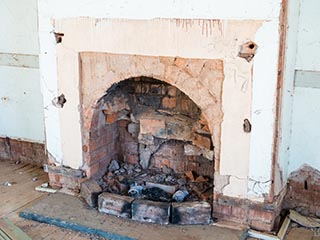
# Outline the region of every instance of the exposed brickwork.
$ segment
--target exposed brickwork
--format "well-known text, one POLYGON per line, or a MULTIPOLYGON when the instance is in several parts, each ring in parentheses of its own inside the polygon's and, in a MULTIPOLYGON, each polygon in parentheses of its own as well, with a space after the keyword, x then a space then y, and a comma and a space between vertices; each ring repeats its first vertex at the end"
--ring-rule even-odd
POLYGON ((169 223, 170 209, 170 203, 162 202, 156 202, 144 200, 135 200, 132 204, 132 219, 135 220, 142 222, 147 222, 152 223, 163 224, 165 225, 169 223))
POLYGON ((177 224, 209 224, 211 221, 211 207, 209 203, 205 202, 184 202, 182 203, 172 203, 172 223, 177 224))
POLYGON ((106 213, 120 217, 129 218, 131 218, 131 203, 133 202, 134 198, 126 196, 104 192, 104 193, 100 194, 98 198, 98 208, 100 212, 106 213))
POLYGON ((209 161, 201 156, 186 156, 184 153, 184 144, 179 142, 169 142, 163 145, 151 158, 151 166, 160 168, 164 166, 164 165, 171 168, 178 173, 184 173, 188 171, 193 171, 199 175, 208 176, 213 176, 213 161, 209 161))
POLYGON ((320 171, 313 168, 307 165, 305 165, 296 171, 291 173, 288 180, 287 188, 287 192, 283 206, 283 208, 288 209, 294 209, 299 212, 305 215, 312 215, 320 217, 320 171))
MULTIPOLYGON (((166 111, 177 112, 182 115, 198 118, 200 105, 203 111, 203 117, 210 116, 209 121, 204 124, 198 126, 201 131, 208 132, 214 130, 212 140, 209 136, 203 135, 193 141, 201 147, 206 147, 211 149, 214 145, 216 161, 219 161, 220 143, 220 131, 222 118, 221 101, 221 94, 223 78, 223 62, 219 60, 209 60, 138 56, 106 54, 81 53, 83 71, 81 81, 82 103, 81 116, 82 120, 83 152, 86 164, 83 168, 90 177, 98 176, 101 171, 98 166, 107 166, 111 159, 115 157, 119 160, 131 163, 138 163, 140 154, 137 139, 141 127, 135 118, 139 117, 139 111, 133 111, 134 115, 128 113, 132 112, 132 104, 138 104, 162 110, 164 115, 166 111), (127 78, 137 82, 127 94, 115 96, 111 101, 105 101, 107 96, 102 97, 104 91, 111 87, 113 83, 120 83, 127 78), (118 143, 113 146, 107 141, 111 138, 100 139, 100 134, 103 130, 102 125, 108 125, 114 129, 113 142, 118 143), (141 78, 137 76, 153 77, 162 81, 155 82, 147 81, 142 83, 141 78), (106 78, 100 80, 100 73, 101 69, 112 72, 111 76, 107 73, 106 78), (97 69, 95 64, 91 64, 91 61, 101 63, 107 67, 97 69), (108 151, 100 147, 104 141, 108 146, 108 151), (86 74, 88 68, 92 71, 93 75, 86 74), (113 128, 114 124, 118 124, 117 128, 113 128), (204 136, 205 140, 199 139, 204 136)), ((186 129, 182 129, 175 121, 167 121, 165 127, 167 136, 183 140, 192 138, 186 129)), ((198 161, 201 156, 192 156, 188 155, 186 159, 190 164, 185 163, 175 167, 181 171, 184 169, 191 170, 197 169, 201 165, 203 169, 213 169, 211 161, 208 167, 198 161)), ((162 137, 164 133, 158 128, 155 135, 162 137)), ((146 154, 151 156, 153 152, 146 154)), ((170 166, 174 166, 172 161, 170 166)))
POLYGON ((80 190, 81 183, 87 179, 85 178, 76 178, 64 176, 59 174, 49 173, 48 174, 50 185, 51 186, 57 188, 66 188, 74 190, 79 192, 80 190))
POLYGON ((97 207, 98 204, 97 199, 98 199, 98 195, 102 192, 102 189, 97 182, 97 181, 91 179, 82 183, 81 184, 81 189, 80 191, 81 195, 90 207, 97 207))
POLYGON ((98 178, 103 174, 112 159, 131 164, 141 164, 143 168, 148 166, 161 168, 164 164, 178 173, 183 173, 187 171, 193 171, 198 174, 213 177, 213 146, 208 124, 202 115, 200 110, 192 100, 177 88, 155 79, 141 77, 123 81, 110 89, 103 98, 99 100, 93 110, 92 124, 84 124, 83 134, 90 137, 84 140, 83 151, 86 162, 85 170, 89 177, 98 178), (186 154, 184 145, 189 145, 193 143, 198 151, 190 151, 186 154), (88 125, 89 131, 85 130, 88 125))
POLYGON ((41 166, 42 164, 47 162, 47 158, 44 144, 24 141, 15 139, 5 138, 0 138, 0 158, 10 159, 14 161, 20 161, 37 165, 41 166))
POLYGON ((231 221, 247 225, 254 229, 264 231, 272 231, 274 227, 278 224, 280 219, 279 215, 281 210, 281 206, 283 199, 283 193, 275 199, 273 203, 262 203, 254 202, 249 200, 227 197, 220 195, 218 196, 217 200, 213 202, 213 217, 215 217, 219 220, 224 220, 231 221))

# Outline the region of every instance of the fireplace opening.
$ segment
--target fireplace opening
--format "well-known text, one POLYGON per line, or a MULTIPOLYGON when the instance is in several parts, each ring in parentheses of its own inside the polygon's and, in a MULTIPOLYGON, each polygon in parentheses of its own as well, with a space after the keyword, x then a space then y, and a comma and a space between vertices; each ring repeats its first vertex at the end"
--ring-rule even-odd
POLYGON ((176 202, 206 202, 205 209, 212 204, 214 167, 214 147, 207 122, 201 113, 201 109, 185 94, 174 86, 156 79, 145 77, 137 77, 121 81, 111 86, 106 93, 98 102, 93 116, 89 139, 89 156, 91 161, 99 161, 99 171, 96 177, 103 192, 111 193, 149 201, 169 203, 176 202))

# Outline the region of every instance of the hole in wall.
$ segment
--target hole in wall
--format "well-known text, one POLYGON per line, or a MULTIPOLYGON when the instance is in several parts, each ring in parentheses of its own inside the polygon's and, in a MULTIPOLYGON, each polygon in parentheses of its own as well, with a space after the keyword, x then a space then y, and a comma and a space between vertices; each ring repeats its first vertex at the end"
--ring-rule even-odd
POLYGON ((59 95, 58 97, 56 97, 52 100, 52 104, 56 107, 59 108, 63 108, 64 105, 67 101, 64 94, 59 95))
POLYGON ((255 45, 254 44, 250 44, 249 47, 250 49, 254 49, 255 45))
POLYGON ((252 41, 248 41, 240 46, 240 50, 238 56, 247 60, 247 62, 250 62, 253 58, 255 56, 256 52, 258 46, 252 41))
POLYGON ((251 132, 251 128, 252 128, 250 121, 248 119, 244 119, 243 127, 243 131, 247 133, 251 132))
POLYGON ((61 43, 62 42, 62 38, 64 35, 64 33, 54 32, 56 43, 61 43))

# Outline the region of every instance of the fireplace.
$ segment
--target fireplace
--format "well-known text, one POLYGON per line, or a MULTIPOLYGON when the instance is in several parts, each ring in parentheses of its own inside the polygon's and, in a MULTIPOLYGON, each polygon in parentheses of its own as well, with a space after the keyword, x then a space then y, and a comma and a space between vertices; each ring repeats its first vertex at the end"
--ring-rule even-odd
MULTIPOLYGON (((207 213, 212 210, 212 216, 221 220, 225 219, 243 223, 262 229, 268 229, 274 225, 281 203, 280 188, 273 189, 275 181, 281 181, 273 164, 272 152, 274 137, 277 79, 277 59, 279 48, 278 37, 271 42, 269 36, 279 36, 279 24, 276 4, 263 8, 266 13, 267 19, 253 17, 248 20, 237 18, 226 9, 226 16, 220 17, 214 3, 210 3, 214 13, 209 19, 190 19, 160 18, 153 19, 128 16, 115 19, 106 16, 104 10, 101 16, 95 12, 98 7, 86 17, 65 14, 63 5, 56 5, 50 0, 50 7, 40 4, 40 37, 41 51, 40 64, 45 66, 41 74, 45 111, 47 149, 49 158, 47 168, 51 185, 79 190, 84 181, 99 181, 100 185, 91 184, 91 192, 99 192, 103 179, 112 180, 111 172, 117 177, 130 179, 128 169, 142 174, 155 169, 160 175, 166 170, 170 171, 177 182, 183 176, 190 182, 201 181, 202 176, 211 190, 208 200, 200 198, 188 189, 195 201, 174 202, 152 201, 145 199, 134 199, 120 193, 120 184, 102 195, 105 203, 124 203, 118 207, 130 206, 131 214, 143 206, 152 206, 142 201, 154 202, 165 212, 170 212, 170 222, 175 222, 172 213, 192 209, 198 209, 207 213), (155 101, 144 101, 148 104, 156 102, 157 107, 147 106, 141 114, 131 105, 137 103, 142 92, 142 87, 135 92, 136 102, 131 100, 118 111, 107 107, 108 98, 116 102, 112 95, 120 94, 117 89, 131 87, 142 83, 155 91, 142 95, 155 101), (179 134, 169 133, 169 122, 179 129, 182 122, 188 122, 179 134), (185 115, 181 110, 183 101, 194 110, 185 115), (175 88, 180 97, 174 97, 169 91, 175 88), (66 100, 65 104, 52 104, 53 100, 66 100), (169 150, 180 158, 167 158, 169 150), (161 86, 161 95, 158 88, 150 85, 161 86), (196 141, 201 139, 204 144, 200 145, 196 141), (53 8, 54 14, 46 12, 53 8)), ((130 94, 119 99, 119 107, 130 94)), ((170 176, 166 181, 157 184, 169 185, 170 176)), ((134 179, 138 186, 140 180, 134 179)), ((142 181, 154 183, 149 179, 142 181)))
MULTIPOLYGON (((97 180, 101 189, 104 193, 99 196, 99 210, 119 216, 131 216, 122 212, 123 206, 117 212, 106 203, 111 196, 116 198, 123 197, 127 205, 131 200, 133 206, 138 201, 144 200, 147 208, 156 202, 161 205, 166 204, 164 208, 164 220, 153 219, 154 215, 148 216, 137 220, 161 223, 169 223, 169 219, 178 219, 167 213, 173 203, 182 202, 187 205, 179 206, 180 212, 190 208, 194 214, 206 210, 203 218, 192 221, 188 220, 172 220, 173 223, 209 223, 211 218, 211 204, 213 199, 214 169, 215 152, 219 150, 219 142, 216 138, 220 135, 221 89, 223 79, 222 62, 218 60, 209 60, 110 54, 104 53, 81 53, 82 86, 82 127, 83 151, 86 164, 84 168, 90 178, 97 180), (103 92, 102 96, 97 97, 96 90, 103 92), (209 112, 217 115, 210 115, 210 121, 206 120, 209 112), (129 197, 135 197, 134 201, 129 197)), ((141 213, 132 214, 132 218, 141 213)))
MULTIPOLYGON (((201 110, 197 106, 189 97, 175 87, 155 79, 142 77, 131 78, 115 84, 108 90, 105 96, 98 101, 96 110, 93 116, 90 132, 89 154, 91 159, 95 161, 105 161, 107 165, 114 159, 127 164, 138 165, 143 169, 154 168, 161 168, 165 166, 172 169, 174 173, 184 173, 188 171, 193 171, 197 174, 213 177, 213 146, 210 133, 207 122, 201 114, 201 110)), ((99 169, 99 171, 104 171, 104 169, 99 169)))

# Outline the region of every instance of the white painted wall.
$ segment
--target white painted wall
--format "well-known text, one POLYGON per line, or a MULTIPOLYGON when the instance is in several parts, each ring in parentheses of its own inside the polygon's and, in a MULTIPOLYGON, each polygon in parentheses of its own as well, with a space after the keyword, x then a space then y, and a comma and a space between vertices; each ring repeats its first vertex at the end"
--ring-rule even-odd
MULTIPOLYGON (((215 19, 260 20, 265 21, 254 39, 260 47, 253 63, 253 75, 248 71, 244 74, 240 71, 235 78, 233 72, 227 71, 227 83, 231 86, 233 80, 235 90, 244 76, 246 81, 253 81, 253 104, 248 114, 246 109, 242 117, 252 117, 252 123, 253 127, 251 135, 242 138, 240 133, 232 138, 232 133, 222 132, 232 139, 231 143, 237 149, 237 144, 241 145, 243 141, 251 141, 241 152, 241 157, 235 152, 225 150, 225 157, 231 161, 226 160, 221 168, 222 173, 232 175, 230 187, 225 189, 225 195, 247 198, 246 197, 262 200, 264 194, 269 192, 271 173, 271 166, 275 108, 275 101, 279 37, 278 29, 281 0, 227 0, 223 1, 219 0, 168 0, 158 1, 140 0, 130 1, 122 0, 98 1, 72 0, 67 1, 57 0, 39 0, 39 10, 40 62, 42 87, 44 95, 46 127, 47 145, 49 151, 59 162, 76 168, 81 166, 81 162, 72 152, 73 148, 81 151, 81 143, 67 141, 60 130, 66 126, 66 109, 60 111, 50 105, 52 98, 60 94, 62 90, 58 84, 56 68, 56 48, 52 32, 55 27, 52 20, 83 16, 114 19, 142 19, 165 18, 200 19, 215 19), (258 189, 252 189, 255 181, 263 182, 263 186, 258 189), (250 194, 246 195, 249 189, 250 194)), ((219 51, 205 46, 197 46, 193 49, 202 49, 197 55, 195 51, 187 52, 173 48, 161 50, 161 45, 155 50, 157 55, 206 58, 215 57, 214 53, 219 51)), ((143 48, 130 45, 119 45, 114 32, 124 32, 115 28, 110 34, 105 36, 111 43, 100 48, 110 52, 123 53, 150 54, 143 48), (136 50, 127 51, 133 48, 136 50)), ((232 121, 232 115, 226 115, 223 124, 234 124, 233 128, 241 129, 243 123, 232 121)), ((65 56, 77 56, 72 46, 64 49, 65 56)), ((229 99, 229 102, 240 103, 241 99, 240 93, 238 98, 229 99)), ((74 104, 76 110, 78 99, 72 99, 68 102, 74 104)), ((209 38, 199 42, 210 42, 215 40, 209 38)), ((239 67, 237 63, 226 67, 231 68, 239 67)), ((138 34, 134 28, 131 35, 138 34)), ((79 37, 85 38, 90 35, 83 35, 79 37)), ((93 44, 92 50, 98 47, 93 44)), ((74 85, 77 86, 77 79, 75 79, 74 85)), ((79 119, 79 116, 73 116, 74 119, 79 119)), ((227 143, 223 147, 228 150, 227 143)), ((89 50, 87 45, 83 50, 89 50)), ((58 27, 63 30, 63 25, 58 27)), ((76 126, 80 123, 75 121, 76 126)), ((236 58, 237 51, 234 52, 236 58)))
POLYGON ((320 150, 319 146, 320 132, 319 124, 320 120, 320 90, 319 86, 320 80, 320 33, 319 29, 320 15, 320 3, 316 0, 301 0, 300 5, 300 11, 298 39, 295 86, 294 95, 292 127, 292 135, 290 151, 290 159, 288 173, 292 172, 298 168, 303 164, 308 164, 315 168, 320 169, 320 150))
POLYGON ((320 169, 320 150, 319 146, 320 140, 320 130, 319 126, 320 120, 320 89, 314 88, 296 87, 294 95, 293 115, 292 126, 291 156, 289 167, 289 173, 298 169, 302 164, 308 164, 315 168, 320 169))
POLYGON ((296 69, 303 70, 320 71, 320 60, 319 56, 320 50, 320 32, 319 28, 320 12, 320 2, 316 0, 300 0, 300 13, 299 28, 298 41, 297 56, 296 69))
POLYGON ((39 51, 38 47, 37 8, 37 0, 0 0, 0 11, 1 21, 0 23, 2 34, 0 34, 0 52, 16 53, 31 54, 37 55, 39 51))
POLYGON ((42 97, 40 87, 39 71, 37 66, 39 49, 38 44, 37 15, 37 0, 0 0, 0 14, 1 18, 0 27, 2 33, 0 35, 0 127, 0 136, 5 136, 13 138, 18 138, 30 141, 44 142, 44 134, 43 111, 42 97))

